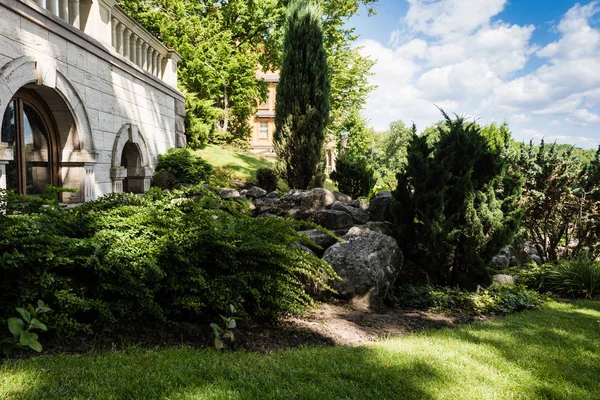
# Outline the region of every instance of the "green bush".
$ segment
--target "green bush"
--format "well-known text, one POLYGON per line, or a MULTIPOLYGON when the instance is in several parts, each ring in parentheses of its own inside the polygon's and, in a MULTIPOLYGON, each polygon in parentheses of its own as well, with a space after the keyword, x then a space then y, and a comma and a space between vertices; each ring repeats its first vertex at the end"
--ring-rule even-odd
POLYGON ((212 166, 187 148, 172 148, 163 154, 158 156, 158 163, 154 174, 158 174, 164 171, 168 172, 174 175, 176 183, 181 183, 196 184, 207 181, 211 177, 212 171, 212 166))
POLYGON ((575 259, 546 265, 544 273, 543 287, 558 295, 572 297, 576 298, 581 297, 592 299, 600 297, 600 263, 583 254, 575 259))
POLYGON ((296 247, 294 243, 307 243, 307 238, 296 231, 299 223, 282 219, 253 219, 244 212, 244 204, 225 202, 201 187, 195 187, 163 196, 161 191, 151 191, 143 198, 128 194, 113 194, 71 209, 42 207, 34 213, 10 212, 0 215, 0 318, 11 315, 14 306, 43 298, 53 305, 54 313, 49 317, 48 326, 61 332, 135 329, 140 324, 168 319, 196 319, 226 312, 230 303, 247 316, 269 319, 285 313, 298 312, 313 301, 300 284, 308 279, 323 285, 335 275, 331 267, 315 256, 296 247))
POLYGON ((523 285, 494 285, 487 288, 474 292, 465 291, 459 288, 427 286, 402 286, 396 289, 396 298, 400 305, 405 307, 438 311, 454 312, 458 311, 473 315, 484 314, 506 314, 539 307, 544 302, 544 297, 534 291, 528 289, 523 285))
POLYGON ((277 189, 277 185, 279 178, 275 171, 269 168, 259 168, 256 172, 257 185, 268 192, 271 192, 277 189))
POLYGON ((345 153, 336 159, 336 170, 330 174, 330 178, 337 184, 340 191, 354 198, 356 198, 369 195, 375 184, 375 172, 373 166, 369 161, 366 156, 354 155, 350 153, 345 153))
POLYGON ((413 135, 408 151, 408 162, 405 170, 397 175, 398 183, 392 206, 398 241, 406 258, 424 270, 432 282, 439 285, 459 286, 474 289, 479 284, 487 284, 492 281, 487 265, 500 249, 510 243, 520 226, 521 210, 517 202, 521 194, 522 178, 510 169, 510 163, 504 147, 492 148, 477 124, 465 121, 462 117, 451 119, 444 113, 445 123, 437 127, 438 139, 432 141, 432 135, 413 135))

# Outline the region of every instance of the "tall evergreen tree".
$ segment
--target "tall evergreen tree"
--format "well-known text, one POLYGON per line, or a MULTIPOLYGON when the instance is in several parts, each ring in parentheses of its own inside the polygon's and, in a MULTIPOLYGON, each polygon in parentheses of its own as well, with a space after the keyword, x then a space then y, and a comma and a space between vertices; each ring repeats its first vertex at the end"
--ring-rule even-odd
POLYGON ((291 187, 305 189, 319 183, 319 164, 322 159, 323 146, 325 139, 325 130, 328 122, 330 109, 330 83, 328 71, 327 55, 323 42, 323 32, 320 9, 306 0, 295 0, 289 4, 283 50, 283 59, 280 75, 280 81, 277 87, 276 126, 274 137, 274 145, 277 156, 283 162, 285 178, 291 187))

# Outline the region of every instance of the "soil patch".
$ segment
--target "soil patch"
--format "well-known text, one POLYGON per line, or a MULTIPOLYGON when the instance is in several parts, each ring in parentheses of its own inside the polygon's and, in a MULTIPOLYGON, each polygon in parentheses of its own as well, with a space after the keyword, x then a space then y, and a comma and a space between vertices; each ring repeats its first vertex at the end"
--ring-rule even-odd
MULTIPOLYGON (((491 317, 475 317, 465 314, 452 314, 414 310, 389 309, 380 313, 374 313, 357 306, 347 303, 321 303, 302 317, 288 317, 271 324, 240 321, 236 330, 235 350, 242 349, 264 353, 303 346, 332 346, 336 345, 353 346, 365 345, 381 339, 432 329, 452 327, 491 317)), ((214 336, 209 325, 211 321, 197 324, 171 322, 159 329, 155 326, 139 328, 135 333, 125 334, 104 333, 91 336, 80 336, 73 338, 61 338, 51 333, 42 335, 41 340, 44 347, 44 354, 86 353, 93 351, 110 351, 127 349, 132 347, 161 348, 184 345, 199 348, 213 347, 214 336)), ((17 358, 33 356, 35 352, 24 350, 12 355, 17 358)))

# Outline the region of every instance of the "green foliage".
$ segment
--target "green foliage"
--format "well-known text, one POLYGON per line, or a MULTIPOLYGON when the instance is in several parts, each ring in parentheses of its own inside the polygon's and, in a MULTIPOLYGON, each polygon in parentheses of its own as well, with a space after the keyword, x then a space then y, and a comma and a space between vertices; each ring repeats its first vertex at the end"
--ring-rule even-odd
POLYGON ((275 171, 270 168, 259 168, 256 172, 257 185, 268 192, 271 192, 277 189, 277 185, 279 178, 275 171))
POLYGON ((230 314, 226 317, 220 314, 220 317, 224 323, 223 327, 216 323, 211 323, 210 326, 213 330, 215 338, 214 343, 216 349, 219 350, 223 349, 227 346, 225 340, 229 340, 229 345, 232 346, 235 340, 235 338, 233 330, 237 328, 236 320, 240 319, 234 316, 236 311, 234 306, 230 304, 229 307, 230 314))
POLYGON ((461 312, 474 315, 485 314, 507 314, 525 310, 539 308, 544 301, 544 297, 522 285, 494 285, 488 288, 472 292, 450 287, 420 286, 401 286, 396 289, 396 299, 401 306, 434 311, 461 312))
POLYGON ((340 191, 354 198, 369 195, 375 184, 374 171, 373 165, 369 161, 366 156, 354 155, 351 153, 345 153, 336 159, 336 170, 330 174, 330 178, 337 184, 340 191))
POLYGON ((413 125, 412 129, 405 126, 402 121, 395 121, 391 123, 388 131, 379 133, 374 135, 375 147, 374 152, 375 160, 374 164, 377 172, 380 185, 386 188, 395 189, 397 184, 396 174, 403 171, 407 164, 407 153, 410 142, 416 131, 416 127, 413 125))
POLYGON ((328 121, 330 108, 330 84, 326 54, 323 44, 323 32, 320 10, 306 0, 295 0, 289 5, 283 51, 283 59, 277 93, 274 142, 275 151, 285 168, 285 179, 292 188, 304 189, 315 185, 319 172, 319 164, 323 155, 322 151, 325 139, 325 129, 328 121))
POLYGON ((306 280, 327 286, 327 281, 336 276, 330 266, 315 256, 291 245, 295 243, 306 243, 308 239, 296 231, 298 222, 281 219, 254 219, 249 216, 244 204, 224 201, 200 185, 164 196, 160 190, 152 190, 144 197, 127 194, 113 194, 71 209, 42 207, 34 213, 11 212, 0 214, 0 316, 8 316, 13 304, 24 303, 40 296, 55 305, 55 312, 48 318, 48 326, 66 334, 82 331, 89 333, 106 329, 127 330, 136 329, 140 324, 161 322, 167 319, 200 318, 227 310, 229 304, 239 304, 242 315, 268 319, 287 313, 299 312, 313 301, 300 284, 306 280))
POLYGON ((9 331, 14 336, 0 341, 0 346, 7 355, 15 348, 24 347, 28 347, 38 352, 42 352, 42 346, 38 340, 38 336, 33 330, 47 331, 46 325, 38 319, 44 314, 52 311, 43 301, 38 300, 38 305, 35 309, 30 303, 27 308, 23 308, 17 307, 16 310, 21 317, 15 317, 9 318, 7 322, 9 331))
POLYGON ((566 261, 562 261, 552 264, 546 266, 543 277, 543 287, 556 294, 569 297, 594 299, 600 297, 600 262, 596 261, 586 254, 581 254, 575 259, 566 261))
POLYGON ((397 230, 398 240, 407 259, 423 269, 434 283, 444 285, 456 285, 473 288, 478 284, 490 282, 491 278, 486 266, 494 255, 503 247, 511 242, 520 225, 521 211, 517 204, 521 191, 521 177, 509 168, 509 160, 503 148, 492 149, 478 125, 466 121, 461 116, 451 120, 444 112, 445 123, 437 128, 438 140, 431 140, 431 135, 413 135, 408 151, 408 163, 405 171, 398 174, 398 185, 394 195, 393 211, 397 230))
POLYGON ((158 163, 155 170, 155 174, 165 171, 174 174, 176 183, 187 183, 196 184, 207 181, 210 178, 213 171, 211 165, 195 154, 187 148, 171 148, 164 153, 158 156, 158 163))

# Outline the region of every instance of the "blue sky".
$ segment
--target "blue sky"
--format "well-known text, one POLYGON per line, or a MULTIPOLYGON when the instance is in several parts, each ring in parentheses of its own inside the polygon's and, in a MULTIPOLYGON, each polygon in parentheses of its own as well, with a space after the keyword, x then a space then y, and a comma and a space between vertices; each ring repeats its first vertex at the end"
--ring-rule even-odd
POLYGON ((414 121, 421 130, 441 118, 435 104, 450 112, 471 116, 483 123, 508 121, 514 136, 519 140, 542 139, 575 144, 589 149, 600 145, 600 1, 534 0, 379 0, 377 16, 369 17, 364 9, 348 22, 360 35, 361 53, 378 61, 371 82, 379 87, 369 96, 365 112, 373 127, 383 131, 393 120, 414 121))

